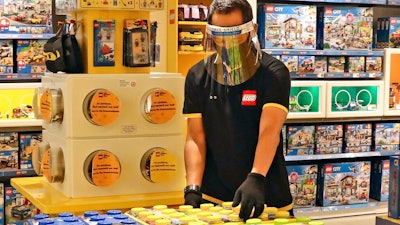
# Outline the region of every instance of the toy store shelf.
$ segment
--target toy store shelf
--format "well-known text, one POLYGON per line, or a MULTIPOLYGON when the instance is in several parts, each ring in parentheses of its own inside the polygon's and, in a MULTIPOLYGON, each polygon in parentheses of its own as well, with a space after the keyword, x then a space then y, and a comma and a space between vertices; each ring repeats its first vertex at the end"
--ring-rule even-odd
POLYGON ((41 79, 42 75, 43 76, 45 75, 42 73, 36 73, 22 74, 14 73, 12 74, 0 74, 0 81, 8 81, 25 80, 37 80, 41 79))
POLYGON ((301 0, 287 0, 290 1, 294 1, 311 2, 318 2, 335 3, 355 3, 372 4, 386 4, 386 0, 305 0, 307 1, 301 0))
POLYGON ((30 201, 44 213, 49 214, 55 214, 61 212, 81 212, 89 210, 100 210, 119 209, 137 207, 150 207, 158 204, 173 205, 179 205, 183 204, 183 196, 181 191, 174 192, 128 195, 99 197, 77 198, 70 198, 54 188, 46 181, 44 177, 20 177, 16 178, 11 178, 10 182, 13 187, 20 192, 30 201))
POLYGON ((330 154, 310 155, 303 155, 289 156, 285 156, 286 161, 297 161, 312 160, 333 159, 355 158, 362 157, 368 157, 383 156, 396 155, 400 155, 400 151, 394 152, 393 151, 389 152, 376 152, 373 151, 369 152, 349 153, 330 154))
POLYGON ((294 209, 295 216, 306 216, 312 219, 320 219, 335 218, 347 216, 356 216, 363 215, 380 214, 387 213, 388 207, 387 209, 388 202, 380 202, 370 199, 370 202, 368 203, 350 205, 332 206, 320 207, 300 208, 294 209))
POLYGON ((0 39, 48 39, 54 36, 54 34, 0 34, 0 39))
POLYGON ((178 21, 178 25, 182 25, 195 26, 204 26, 208 23, 207 22, 201 21, 178 21))
POLYGON ((341 51, 335 50, 306 50, 286 49, 263 49, 263 51, 269 54, 274 55, 304 55, 325 56, 384 56, 384 51, 382 50, 367 51, 367 50, 362 51, 354 50, 341 51))
POLYGON ((1 128, 8 127, 29 127, 42 126, 42 120, 40 119, 3 119, 5 120, 0 120, 0 126, 1 128))
POLYGON ((32 169, 1 169, 0 172, 0 180, 4 182, 5 181, 9 181, 10 178, 19 177, 24 177, 37 176, 36 172, 32 169))
POLYGON ((356 78, 363 78, 361 79, 370 78, 383 78, 383 72, 364 72, 352 73, 346 72, 344 73, 321 73, 313 74, 291 73, 291 78, 302 78, 317 79, 317 78, 321 79, 325 79, 330 78, 330 79, 337 78, 342 78, 340 79, 347 78, 353 79, 356 78))
POLYGON ((386 4, 391 5, 400 5, 400 0, 388 0, 388 3, 386 4))

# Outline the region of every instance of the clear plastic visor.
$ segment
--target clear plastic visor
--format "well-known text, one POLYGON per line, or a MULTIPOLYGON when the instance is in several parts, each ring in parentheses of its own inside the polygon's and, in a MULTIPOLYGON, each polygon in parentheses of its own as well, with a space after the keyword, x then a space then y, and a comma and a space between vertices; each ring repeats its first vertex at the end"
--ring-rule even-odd
POLYGON ((208 57, 205 58, 206 67, 214 79, 220 84, 232 86, 240 84, 246 81, 252 77, 259 65, 259 61, 261 56, 261 51, 259 45, 257 36, 255 32, 253 22, 249 22, 242 25, 231 27, 222 27, 211 25, 207 25, 206 28, 205 50, 208 57))

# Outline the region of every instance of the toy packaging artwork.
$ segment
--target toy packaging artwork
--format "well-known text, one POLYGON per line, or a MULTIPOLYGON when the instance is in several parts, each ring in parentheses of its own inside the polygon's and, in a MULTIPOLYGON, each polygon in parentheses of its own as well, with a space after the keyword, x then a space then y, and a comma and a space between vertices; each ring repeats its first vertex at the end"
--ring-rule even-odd
POLYGON ((298 55, 298 72, 301 73, 314 73, 315 71, 315 56, 304 56, 300 55, 299 57, 298 55))
POLYGON ((312 155, 314 152, 315 136, 314 138, 315 132, 315 126, 295 126, 289 125, 291 126, 287 126, 287 155, 312 155))
POLYGON ((376 48, 400 48, 400 17, 387 17, 385 18, 378 18, 377 25, 377 37, 376 48))
POLYGON ((366 72, 382 72, 382 57, 378 56, 368 56, 364 59, 366 60, 366 64, 365 68, 366 72))
POLYGON ((40 210, 36 207, 25 197, 18 191, 12 187, 5 187, 5 212, 6 224, 13 225, 25 225, 29 219, 33 218, 35 215, 40 213, 40 210))
POLYGON ((293 165, 287 166, 288 176, 290 189, 293 199, 295 208, 302 207, 312 207, 316 205, 317 175, 318 165, 293 165))
POLYGON ((0 153, 1 151, 14 150, 18 150, 18 143, 19 141, 17 132, 0 132, 0 153))
POLYGON ((345 57, 343 56, 329 56, 328 59, 328 71, 331 73, 335 72, 337 73, 341 73, 345 72, 345 57))
POLYGON ((400 156, 390 156, 389 161, 390 159, 390 166, 389 173, 390 177, 389 182, 389 187, 388 206, 388 216, 392 218, 399 219, 400 217, 400 196, 399 198, 400 190, 400 156))
POLYGON ((315 56, 315 68, 314 73, 327 73, 328 69, 327 62, 327 57, 325 56, 315 56))
POLYGON ((370 123, 365 123, 360 124, 345 124, 344 128, 345 140, 345 144, 344 153, 348 153, 367 152, 371 151, 372 141, 372 124, 370 123))
POLYGON ((316 130, 315 134, 316 138, 316 149, 315 154, 335 154, 342 153, 343 139, 343 125, 339 124, 336 124, 332 125, 316 125, 316 130))
POLYGON ((384 152, 389 151, 397 151, 399 150, 400 138, 400 123, 377 123, 375 124, 374 135, 375 136, 374 141, 375 145, 374 146, 376 151, 384 152))
POLYGON ((17 45, 17 67, 18 73, 42 73, 46 72, 46 63, 45 65, 46 57, 43 48, 47 40, 43 39, 32 39, 30 40, 18 40, 17 45))
POLYGON ((260 42, 262 48, 305 49, 316 49, 316 18, 317 14, 316 10, 316 6, 306 5, 296 5, 274 4, 258 4, 258 25, 259 23, 258 35, 260 42))
POLYGON ((297 73, 298 71, 298 64, 299 56, 295 55, 282 55, 280 58, 280 59, 285 65, 288 69, 290 73, 297 73))
POLYGON ((52 0, 43 0, 39 1, 29 0, 20 1, 12 0, 3 0, 0 9, 2 13, 2 17, 0 18, 0 22, 2 25, 0 32, 2 34, 53 34, 52 25, 52 0))
POLYGON ((369 161, 360 161, 358 162, 335 163, 329 164, 324 164, 320 170, 318 179, 319 187, 317 200, 319 205, 324 206, 343 205, 352 204, 369 203, 370 178, 371 164, 369 161))
POLYGON ((115 46, 114 48, 115 42, 115 20, 109 20, 105 21, 99 20, 94 20, 93 24, 94 34, 94 66, 115 66, 115 46))
POLYGON ((365 57, 363 56, 351 56, 347 58, 348 60, 348 67, 347 71, 351 73, 361 72, 365 72, 365 57))
POLYGON ((394 109, 399 110, 400 108, 400 84, 397 82, 392 82, 389 88, 389 109, 394 109))
POLYGON ((390 168, 390 161, 388 160, 380 160, 376 161, 372 161, 371 175, 371 180, 370 197, 377 200, 382 201, 388 201, 389 191, 389 184, 390 174, 389 176, 390 168))
POLYGON ((13 41, 11 40, 3 39, 5 40, 0 40, 0 74, 5 74, 5 73, 9 74, 13 73, 13 64, 14 66, 13 57, 13 51, 14 53, 13 46, 13 41))
POLYGON ((350 7, 338 6, 329 6, 318 10, 318 13, 323 14, 317 18, 319 18, 318 25, 318 35, 317 40, 319 40, 317 49, 351 50, 372 50, 373 28, 373 9, 368 7, 356 7, 348 6, 350 7), (320 43, 321 39, 323 43, 320 43))
POLYGON ((20 169, 33 169, 32 159, 32 155, 33 151, 35 151, 38 146, 38 145, 42 140, 42 134, 41 130, 36 132, 19 132, 19 143, 20 153, 19 157, 20 161, 20 169))

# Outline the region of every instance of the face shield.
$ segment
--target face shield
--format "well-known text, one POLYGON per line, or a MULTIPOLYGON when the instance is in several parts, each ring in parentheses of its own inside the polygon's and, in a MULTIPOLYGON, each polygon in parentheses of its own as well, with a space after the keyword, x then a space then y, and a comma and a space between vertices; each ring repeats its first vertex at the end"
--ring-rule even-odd
POLYGON ((255 31, 253 22, 249 22, 238 26, 230 27, 222 27, 211 25, 206 26, 205 48, 206 54, 210 56, 205 58, 206 68, 213 78, 219 83, 225 85, 232 86, 240 84, 248 80, 253 76, 259 65, 261 57, 261 51, 256 32, 255 31))

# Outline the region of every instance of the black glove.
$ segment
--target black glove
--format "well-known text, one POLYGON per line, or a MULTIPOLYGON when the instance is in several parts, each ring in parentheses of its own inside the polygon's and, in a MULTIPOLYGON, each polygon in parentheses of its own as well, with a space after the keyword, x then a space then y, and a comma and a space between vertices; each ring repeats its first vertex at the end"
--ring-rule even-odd
POLYGON ((184 197, 185 203, 183 204, 187 205, 191 205, 195 208, 199 208, 202 201, 202 193, 198 191, 190 191, 186 193, 185 193, 184 197))
POLYGON ((256 218, 261 215, 264 209, 265 197, 265 179, 266 179, 263 175, 255 173, 250 173, 245 180, 236 191, 235 194, 232 205, 234 207, 238 206, 240 202, 241 206, 239 216, 241 218, 245 221, 250 217, 253 208, 254 206, 254 210, 252 218, 256 218))

